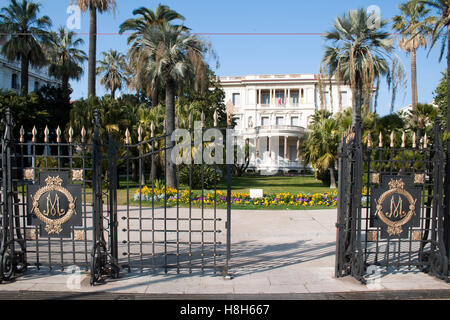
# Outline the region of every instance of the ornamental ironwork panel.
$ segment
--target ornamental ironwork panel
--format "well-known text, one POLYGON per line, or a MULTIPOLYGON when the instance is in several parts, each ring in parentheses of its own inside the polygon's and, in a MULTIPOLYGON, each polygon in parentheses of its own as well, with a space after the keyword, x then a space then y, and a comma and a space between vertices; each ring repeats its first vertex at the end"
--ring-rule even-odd
POLYGON ((407 238, 409 234, 409 229, 413 227, 420 227, 420 209, 421 205, 420 198, 420 188, 414 186, 411 176, 396 176, 382 175, 380 184, 372 189, 372 193, 371 197, 372 203, 371 210, 373 226, 381 230, 380 235, 381 239, 385 239, 391 237, 407 238))
POLYGON ((40 236, 44 237, 48 236, 53 237, 57 237, 61 236, 67 238, 71 236, 71 226, 82 226, 82 210, 81 185, 68 185, 69 179, 68 172, 41 172, 39 175, 39 184, 29 186, 27 198, 29 221, 29 225, 35 225, 39 226, 40 236))

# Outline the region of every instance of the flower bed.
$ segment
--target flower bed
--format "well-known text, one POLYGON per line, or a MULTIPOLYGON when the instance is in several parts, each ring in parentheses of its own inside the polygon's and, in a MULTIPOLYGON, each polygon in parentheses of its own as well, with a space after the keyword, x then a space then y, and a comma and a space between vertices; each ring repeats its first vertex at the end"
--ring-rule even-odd
MULTIPOLYGON (((231 204, 235 207, 252 208, 289 208, 320 207, 336 207, 337 203, 337 191, 312 194, 296 193, 288 193, 265 194, 263 198, 259 198, 251 199, 249 193, 235 192, 231 193, 231 204)), ((145 186, 141 190, 137 189, 134 197, 134 201, 141 201, 147 203, 160 203, 167 201, 168 205, 173 206, 178 204, 181 206, 189 204, 189 190, 180 190, 178 194, 176 189, 168 188, 167 190, 161 189, 155 189, 152 193, 152 189, 145 186)), ((205 191, 203 195, 198 191, 192 191, 191 196, 191 204, 195 205, 216 206, 222 207, 227 204, 226 192, 218 190, 219 191, 205 191)))

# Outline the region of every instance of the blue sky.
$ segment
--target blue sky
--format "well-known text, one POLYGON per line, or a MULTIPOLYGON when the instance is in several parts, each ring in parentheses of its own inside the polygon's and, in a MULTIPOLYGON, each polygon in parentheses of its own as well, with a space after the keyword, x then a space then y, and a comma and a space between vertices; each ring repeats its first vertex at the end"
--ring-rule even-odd
MULTIPOLYGON (((342 0, 338 1, 326 0, 307 1, 301 0, 279 0, 275 1, 257 0, 232 0, 222 1, 200 0, 167 0, 162 2, 186 17, 185 25, 191 28, 193 33, 321 33, 330 29, 336 17, 350 10, 374 5, 379 6, 383 19, 390 19, 399 13, 398 6, 402 1, 384 0, 342 0)), ((218 55, 220 65, 216 72, 219 76, 245 75, 249 74, 318 73, 319 66, 325 43, 321 35, 209 35, 203 37, 211 42, 218 55)), ((127 36, 114 34, 118 32, 119 26, 126 19, 132 17, 133 9, 144 6, 154 9, 161 2, 142 0, 116 0, 118 5, 115 14, 107 13, 98 16, 98 33, 112 33, 98 36, 97 53, 99 59, 102 52, 112 48, 127 53, 127 36)), ((438 43, 428 56, 428 49, 419 50, 417 59, 419 98, 419 102, 430 102, 433 98, 433 93, 445 69, 445 59, 440 63, 438 59, 440 48, 438 43)), ((41 0, 42 7, 41 13, 51 17, 54 29, 65 24, 69 14, 65 13, 71 0, 41 0)), ((411 97, 409 86, 410 76, 409 70, 410 59, 405 53, 397 51, 404 64, 408 79, 408 87, 398 93, 395 110, 409 104, 411 97)), ((391 94, 387 89, 387 84, 383 83, 380 91, 378 112, 383 115, 389 113, 391 94)), ((73 98, 85 97, 87 93, 87 63, 84 77, 79 82, 71 82, 74 89, 73 98)), ((88 53, 88 42, 89 22, 88 14, 82 14, 81 29, 75 30, 85 41, 84 50, 88 53)), ((97 94, 102 95, 106 92, 98 83, 97 94)), ((8 1, 1 0, 2 6, 8 1)))

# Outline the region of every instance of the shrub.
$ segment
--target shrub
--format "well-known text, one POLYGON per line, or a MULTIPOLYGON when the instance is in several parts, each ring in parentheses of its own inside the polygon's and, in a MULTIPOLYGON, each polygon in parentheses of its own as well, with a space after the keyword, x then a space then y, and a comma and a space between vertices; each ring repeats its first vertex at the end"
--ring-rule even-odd
MULTIPOLYGON (((203 188, 208 189, 214 188, 214 183, 220 183, 222 176, 220 172, 216 172, 212 166, 206 165, 203 166, 199 165, 192 165, 192 173, 191 177, 192 181, 192 189, 198 189, 202 188, 202 168, 203 170, 203 188)), ((181 184, 189 186, 189 166, 183 166, 180 170, 179 179, 181 184)))

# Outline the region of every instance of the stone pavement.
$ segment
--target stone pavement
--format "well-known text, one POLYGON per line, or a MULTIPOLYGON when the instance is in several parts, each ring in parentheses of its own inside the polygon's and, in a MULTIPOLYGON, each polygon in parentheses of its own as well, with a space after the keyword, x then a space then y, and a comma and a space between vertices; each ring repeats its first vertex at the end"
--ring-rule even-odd
POLYGON ((393 270, 383 271, 381 279, 374 285, 363 285, 351 277, 334 279, 336 224, 336 210, 276 211, 261 211, 232 210, 232 248, 231 271, 233 278, 228 280, 219 275, 207 274, 177 274, 173 270, 168 273, 132 272, 122 271, 120 279, 108 279, 102 284, 90 287, 88 273, 82 273, 80 286, 76 284, 74 275, 56 271, 51 272, 31 270, 13 282, 0 284, 0 292, 67 292, 78 293, 81 297, 96 293, 148 294, 157 295, 200 295, 219 294, 225 297, 232 295, 282 294, 286 297, 310 294, 361 293, 370 292, 380 294, 398 290, 409 291, 445 290, 440 292, 448 293, 450 288, 449 284, 416 270, 393 270))

